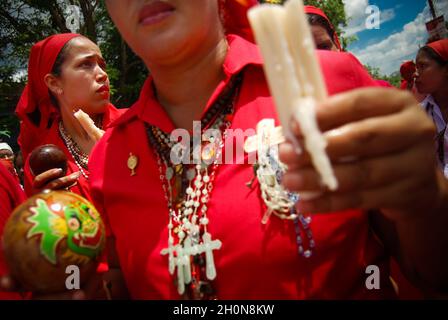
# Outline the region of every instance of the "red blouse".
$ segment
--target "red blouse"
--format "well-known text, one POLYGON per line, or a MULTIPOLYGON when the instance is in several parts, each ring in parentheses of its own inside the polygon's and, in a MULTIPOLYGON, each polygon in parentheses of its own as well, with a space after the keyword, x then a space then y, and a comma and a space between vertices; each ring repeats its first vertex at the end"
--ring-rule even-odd
MULTIPOLYGON (((80 171, 73 157, 69 151, 59 133, 59 121, 53 121, 51 127, 45 132, 45 136, 39 140, 39 145, 50 144, 54 144, 63 150, 68 160, 67 163, 67 175, 80 171)), ((91 199, 88 180, 81 174, 77 184, 70 189, 71 191, 84 197, 89 200, 91 199)), ((106 128, 121 115, 126 111, 123 109, 117 109, 110 103, 103 117, 103 126, 106 128)), ((31 172, 29 164, 29 157, 30 151, 28 151, 24 168, 24 187, 27 195, 32 196, 32 184, 34 177, 31 172)), ((83 170, 88 174, 89 174, 89 170, 83 170)))
MULTIPOLYGON (((27 198, 19 184, 11 173, 0 163, 0 235, 2 235, 4 227, 12 211, 27 198)), ((2 248, 0 245, 0 276, 7 274, 7 269, 3 257, 2 248)), ((6 293, 0 291, 0 300, 5 299, 20 299, 19 294, 15 293, 6 293)))
MULTIPOLYGON (((368 299, 389 298, 395 296, 389 281, 388 258, 383 248, 370 231, 367 213, 357 210, 319 215, 314 215, 311 226, 317 246, 311 258, 303 258, 297 254, 294 226, 291 222, 272 217, 265 226, 260 223, 265 210, 257 183, 254 189, 249 189, 245 184, 253 178, 253 167, 247 164, 223 164, 218 169, 213 191, 208 204, 209 231, 213 238, 222 240, 222 248, 214 252, 217 275, 214 285, 219 299, 334 299, 357 298, 368 299), (381 269, 381 290, 366 290, 366 266, 376 264, 381 269)), ((133 299, 179 299, 178 293, 168 270, 168 258, 160 254, 161 250, 167 247, 168 231, 168 212, 156 159, 147 139, 145 124, 156 125, 167 133, 176 128, 153 95, 150 78, 143 88, 139 101, 107 131, 105 136, 95 147, 90 159, 92 197, 95 204, 107 221, 109 231, 116 239, 116 247, 127 284, 133 299), (131 152, 138 157, 138 164, 135 170, 136 174, 131 177, 127 162, 131 152)), ((236 36, 228 36, 230 48, 223 66, 226 78, 217 88, 207 104, 206 110, 220 94, 232 75, 244 72, 243 82, 236 102, 232 128, 248 129, 255 128, 258 122, 265 118, 277 119, 273 102, 267 86, 262 67, 262 61, 257 46, 236 36)), ((374 82, 356 59, 351 54, 320 51, 318 53, 329 91, 332 94, 364 86, 376 86, 374 82)))

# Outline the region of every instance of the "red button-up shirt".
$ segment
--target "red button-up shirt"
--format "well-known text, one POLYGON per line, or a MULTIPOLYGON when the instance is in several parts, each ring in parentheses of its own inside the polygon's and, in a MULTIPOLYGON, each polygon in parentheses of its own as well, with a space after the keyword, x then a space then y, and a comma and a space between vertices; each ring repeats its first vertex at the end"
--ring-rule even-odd
MULTIPOLYGON (((265 208, 258 185, 252 190, 245 185, 253 176, 253 167, 248 164, 222 164, 218 169, 213 191, 208 204, 209 231, 213 238, 222 240, 222 248, 214 253, 217 276, 214 285, 219 299, 267 299, 342 298, 386 298, 394 295, 388 280, 388 258, 380 244, 371 233, 366 212, 355 210, 314 216, 311 226, 317 246, 310 259, 297 255, 294 224, 272 216, 266 225, 260 224, 265 208), (381 290, 367 290, 365 284, 367 276, 366 267, 373 264, 381 269, 381 290)), ((169 215, 156 158, 149 144, 145 124, 157 126, 167 133, 176 128, 153 94, 150 78, 143 88, 138 102, 107 131, 105 137, 96 146, 90 159, 92 194, 95 204, 107 221, 109 231, 116 239, 116 248, 128 287, 133 298, 142 299, 179 299, 173 279, 168 270, 168 257, 161 255, 161 250, 167 247, 169 215), (130 153, 138 157, 138 164, 132 177, 127 163, 130 153)), ((213 103, 233 75, 244 72, 244 77, 236 104, 231 128, 254 129, 259 121, 266 118, 277 119, 273 102, 263 73, 262 62, 257 46, 236 36, 228 36, 230 47, 223 66, 226 78, 216 89, 204 111, 213 103)), ((330 95, 363 86, 375 86, 374 82, 356 59, 351 54, 320 51, 318 54, 330 95)))

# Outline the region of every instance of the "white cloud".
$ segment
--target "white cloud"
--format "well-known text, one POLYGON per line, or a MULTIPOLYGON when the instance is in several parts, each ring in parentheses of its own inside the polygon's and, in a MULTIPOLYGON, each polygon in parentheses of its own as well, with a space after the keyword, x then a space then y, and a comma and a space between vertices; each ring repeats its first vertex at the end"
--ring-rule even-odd
MULTIPOLYGON (((353 53, 359 58, 362 63, 367 64, 371 66, 380 68, 381 72, 385 74, 389 74, 398 70, 402 62, 409 59, 414 59, 419 47, 425 44, 427 37, 427 33, 425 24, 430 18, 429 9, 427 5, 422 12, 418 14, 415 20, 407 24, 398 32, 392 34, 385 39, 377 43, 373 44, 361 49, 354 49, 353 53)), ((439 6, 439 12, 448 12, 448 1, 442 1, 439 6)))
MULTIPOLYGON (((369 16, 366 12, 367 7, 370 5, 369 0, 343 0, 345 9, 346 15, 349 20, 348 26, 344 29, 346 37, 347 36, 355 35, 359 32, 366 30, 366 20, 369 16)), ((380 23, 382 24, 392 20, 395 18, 395 10, 393 9, 380 10, 380 23)))

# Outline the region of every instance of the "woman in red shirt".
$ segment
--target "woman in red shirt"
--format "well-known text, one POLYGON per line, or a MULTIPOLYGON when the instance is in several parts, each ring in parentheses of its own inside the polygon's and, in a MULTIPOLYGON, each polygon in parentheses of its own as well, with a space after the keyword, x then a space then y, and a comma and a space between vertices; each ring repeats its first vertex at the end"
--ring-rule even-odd
POLYGON ((53 189, 64 187, 69 187, 71 191, 90 199, 88 182, 89 172, 87 165, 89 154, 95 142, 86 133, 73 115, 74 111, 80 109, 89 114, 98 126, 104 129, 123 112, 110 105, 109 80, 105 70, 106 64, 97 45, 84 36, 68 33, 53 35, 35 44, 31 50, 28 69, 28 81, 16 109, 17 114, 21 121, 20 134, 18 141, 25 160, 25 189, 29 195, 45 187, 53 189), (29 154, 38 146, 45 144, 54 144, 61 148, 67 156, 68 162, 67 175, 63 177, 60 169, 53 169, 34 177, 29 166, 29 154))
MULTIPOLYGON (((109 80, 106 71, 106 64, 97 45, 82 35, 68 33, 53 35, 33 45, 30 55, 28 70, 28 82, 17 105, 16 112, 21 121, 20 134, 18 141, 25 160, 24 175, 24 183, 27 194, 31 195, 43 189, 58 189, 65 188, 86 198, 91 201, 90 190, 88 180, 91 172, 87 166, 90 152, 96 142, 85 131, 73 115, 74 111, 80 109, 87 113, 94 121, 98 127, 105 129, 117 118, 122 114, 124 110, 118 110, 110 103, 109 80), (29 161, 29 154, 37 147, 44 144, 53 144, 62 149, 67 158, 67 172, 64 177, 61 169, 52 169, 40 174, 35 177, 31 171, 29 161)), ((99 274, 105 272, 108 268, 106 263, 101 263, 98 269, 99 274)), ((0 270, 0 276, 4 276, 2 270, 0 270)), ((96 290, 97 285, 95 284, 92 290, 96 290)), ((100 277, 95 277, 100 282, 100 277)))
POLYGON ((340 186, 336 193, 323 189, 306 153, 297 155, 289 142, 282 146, 280 157, 289 167, 282 183, 291 190, 320 192, 319 199, 301 199, 296 206, 299 211, 290 221, 280 214, 272 215, 265 225, 261 223, 266 211, 266 202, 261 198, 260 184, 253 181, 253 167, 247 164, 248 154, 236 154, 231 163, 203 163, 213 155, 233 152, 225 146, 237 141, 236 149, 243 147, 236 137, 225 133, 227 128, 253 131, 262 119, 278 119, 263 73, 261 58, 255 45, 236 35, 225 35, 218 13, 218 1, 125 1, 109 0, 105 3, 114 22, 127 42, 145 62, 151 73, 136 104, 108 130, 93 152, 90 163, 92 170, 91 185, 95 203, 107 221, 110 236, 114 237, 120 266, 132 297, 139 299, 216 298, 221 299, 390 298, 395 296, 388 279, 388 261, 390 253, 397 255, 403 268, 425 289, 436 290, 446 285, 448 263, 444 249, 448 243, 447 232, 447 182, 437 171, 434 159, 431 155, 433 127, 411 95, 394 90, 371 89, 349 90, 376 85, 358 62, 347 54, 321 50, 318 54, 330 94, 350 91, 333 97, 318 107, 317 114, 320 127, 327 135, 328 149, 340 186), (187 156, 191 144, 175 144, 182 135, 192 131, 194 120, 201 121, 202 128, 215 128, 215 135, 198 135, 209 142, 209 148, 200 152, 203 161, 193 165, 170 163, 173 155, 187 156), (379 289, 368 290, 366 270, 369 265, 377 265, 380 277, 379 289), (313 214, 312 222, 300 213, 313 214), (171 140, 169 134, 175 129, 177 138, 171 140), (224 136, 225 143, 220 143, 219 134, 224 136))
MULTIPOLYGON (((329 92, 335 95, 317 108, 318 121, 328 140, 328 150, 340 187, 335 193, 323 189, 306 153, 298 155, 290 142, 282 145, 280 157, 290 167, 282 183, 293 191, 319 191, 320 198, 302 198, 289 214, 275 211, 263 225, 268 203, 262 195, 260 179, 254 179, 254 167, 248 163, 250 155, 233 151, 241 149, 244 142, 233 129, 251 134, 261 120, 278 118, 264 77, 261 58, 256 45, 238 36, 223 32, 217 1, 140 1, 106 0, 109 13, 125 39, 151 70, 151 76, 144 85, 138 102, 110 128, 94 149, 90 160, 92 193, 95 203, 107 222, 109 235, 114 240, 117 257, 110 261, 111 266, 121 268, 133 299, 217 298, 221 299, 390 298, 395 296, 388 279, 388 254, 397 254, 402 265, 421 286, 433 290, 446 287, 447 205, 447 182, 438 172, 431 153, 433 126, 410 94, 389 90, 372 88, 351 90, 376 85, 352 55, 327 51, 318 53, 329 92), (206 141, 203 149, 191 149, 189 143, 177 145, 178 139, 193 133, 196 139, 206 141), (366 287, 368 266, 376 266, 380 283, 366 287), (202 161, 194 165, 174 163, 178 156, 188 156, 188 151, 202 161), (232 160, 224 164, 212 161, 223 154, 232 160), (203 132, 192 123, 199 120, 202 127, 215 130, 203 132), (370 208, 377 208, 377 212, 367 213, 370 208)), ((279 164, 277 154, 272 154, 271 170, 279 164)), ((277 177, 270 176, 270 185, 276 185, 277 177)), ((225 1, 238 6, 242 1, 225 1)), ((296 124, 295 135, 302 138, 296 124)))

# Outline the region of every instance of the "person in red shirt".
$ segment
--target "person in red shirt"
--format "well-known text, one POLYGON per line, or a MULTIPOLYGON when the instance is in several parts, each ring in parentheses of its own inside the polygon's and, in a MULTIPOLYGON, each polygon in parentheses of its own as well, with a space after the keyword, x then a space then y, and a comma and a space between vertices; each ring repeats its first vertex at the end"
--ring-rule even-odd
MULTIPOLYGON (((3 234, 3 230, 7 220, 14 208, 21 204, 26 198, 26 195, 15 178, 4 166, 0 165, 0 235, 3 234)), ((0 289, 0 300, 9 299, 19 299, 22 297, 16 293, 11 293, 3 292, 2 293, 0 289)), ((2 247, 0 245, 0 275, 7 274, 7 269, 3 259, 2 247)))
MULTIPOLYGON (((247 184, 254 176, 252 165, 246 164, 247 154, 238 154, 232 163, 191 165, 170 162, 171 153, 184 155, 190 144, 173 145, 177 138, 194 128, 193 121, 200 120, 203 128, 213 128, 225 136, 224 148, 219 142, 201 153, 203 161, 211 155, 231 152, 225 146, 238 139, 225 135, 225 128, 253 131, 262 119, 278 119, 263 73, 261 59, 256 45, 238 36, 224 33, 215 1, 174 1, 154 2, 109 0, 105 3, 114 22, 129 45, 145 62, 151 73, 136 104, 110 128, 93 151, 90 163, 92 170, 91 183, 94 202, 107 221, 109 235, 114 238, 118 260, 132 298, 139 299, 215 298, 222 299, 260 299, 349 298, 378 299, 395 297, 388 275, 389 253, 398 256, 402 267, 420 287, 430 290, 442 289, 447 283, 446 234, 447 181, 438 172, 431 153, 433 126, 411 95, 392 89, 369 88, 352 90, 376 84, 352 55, 320 50, 318 55, 330 94, 334 95, 317 108, 317 117, 321 129, 326 132, 330 157, 340 185, 336 193, 323 189, 306 153, 297 156, 291 143, 283 144, 279 155, 289 168, 283 179, 283 185, 294 192, 313 191, 321 193, 317 199, 303 198, 296 205, 301 220, 287 220, 273 214, 266 224, 260 223, 267 209, 261 195, 260 183, 247 184), (366 267, 376 265, 381 275, 379 290, 369 290, 366 286, 366 267), (299 213, 313 214, 311 222, 299 213), (176 138, 168 136, 176 128, 176 138)), ((216 141, 217 133, 207 142, 216 141)), ((295 130, 297 137, 301 138, 300 130, 295 130)))
POLYGON ((98 126, 105 128, 124 111, 115 108, 109 101, 109 79, 105 70, 106 64, 97 45, 85 37, 78 34, 67 33, 53 35, 33 45, 30 55, 28 70, 28 82, 23 92, 16 109, 16 113, 21 121, 19 137, 18 141, 25 161, 24 174, 25 190, 29 196, 44 187, 52 189, 67 187, 72 191, 90 200, 88 181, 89 173, 87 166, 89 153, 95 143, 86 133, 73 115, 74 111, 80 109, 90 115, 98 126), (44 144, 54 144, 63 150, 68 160, 67 176, 62 176, 61 169, 53 169, 34 177, 29 166, 29 154, 37 147, 44 144))
MULTIPOLYGON (((92 195, 96 206, 104 216, 117 256, 110 259, 110 265, 122 269, 131 297, 137 299, 215 298, 222 299, 303 299, 394 298, 395 294, 388 280, 388 263, 390 254, 398 255, 402 266, 419 285, 429 290, 446 289, 447 201, 447 181, 439 174, 431 154, 433 126, 411 95, 391 89, 369 88, 376 84, 352 55, 320 50, 318 55, 331 97, 317 108, 317 119, 328 140, 328 152, 340 185, 336 192, 324 191, 306 153, 298 155, 289 141, 281 146, 280 159, 290 167, 282 180, 284 186, 299 193, 299 201, 288 214, 276 211, 262 224, 269 205, 262 195, 263 180, 254 177, 254 167, 248 162, 250 154, 231 151, 240 150, 244 142, 226 128, 252 133, 263 119, 278 121, 273 102, 263 73, 262 62, 257 46, 236 34, 225 34, 218 8, 218 1, 138 1, 106 0, 108 11, 125 39, 152 72, 136 104, 114 123, 95 147, 90 158, 92 195), (204 143, 203 149, 192 149, 179 138, 195 133, 204 143), (379 281, 377 289, 366 286, 367 271, 373 266, 378 268, 379 281), (190 152, 202 161, 193 165, 175 162, 179 155, 183 159, 190 152), (316 191, 320 198, 301 197, 302 191, 316 191), (222 164, 217 159, 223 154, 233 160, 222 164), (198 131, 196 120, 211 131, 198 131)), ((273 154, 269 168, 280 167, 277 155, 273 154)), ((302 138, 296 123, 292 120, 294 132, 298 139, 302 138)), ((268 176, 270 185, 276 185, 277 177, 268 176)), ((286 194, 291 201, 296 195, 286 194)))
MULTIPOLYGON (((25 161, 24 172, 24 184, 28 197, 44 189, 65 189, 78 194, 91 201, 90 189, 88 182, 90 171, 87 165, 90 152, 96 142, 85 131, 72 113, 80 109, 87 113, 95 122, 98 127, 105 129, 125 111, 117 109, 110 103, 109 80, 106 70, 106 64, 97 45, 87 38, 78 34, 67 33, 53 35, 33 45, 30 55, 28 70, 28 82, 21 96, 15 111, 20 119, 20 134, 18 140, 25 161), (64 177, 61 169, 51 169, 34 177, 31 171, 29 161, 29 154, 37 147, 44 144, 54 144, 64 152, 67 158, 67 172, 64 177)), ((102 274, 108 270, 107 264, 102 262, 98 268, 98 273, 102 274)), ((95 277, 96 283, 91 285, 93 291, 97 291, 97 283, 101 283, 101 276, 95 277)), ((5 289, 13 291, 16 284, 12 281, 13 285, 5 289)), ((64 294, 65 298, 72 296, 64 294)), ((5 276, 1 271, 0 276, 5 276)))

